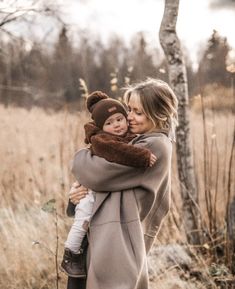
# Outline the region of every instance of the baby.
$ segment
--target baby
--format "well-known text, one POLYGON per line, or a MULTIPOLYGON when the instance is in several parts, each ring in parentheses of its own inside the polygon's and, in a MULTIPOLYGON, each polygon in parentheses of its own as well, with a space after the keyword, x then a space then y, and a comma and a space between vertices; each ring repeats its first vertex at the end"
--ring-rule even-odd
MULTIPOLYGON (((85 142, 90 145, 92 153, 105 159, 111 162, 115 162, 124 165, 139 168, 147 168, 153 166, 157 160, 156 156, 152 154, 150 150, 129 144, 136 136, 128 131, 127 111, 122 103, 116 100, 110 98, 104 93, 100 91, 96 91, 88 96, 87 103, 87 107, 91 114, 93 121, 84 125, 86 137, 85 142)), ((61 266, 63 270, 68 276, 81 278, 86 276, 82 247, 82 243, 87 232, 89 222, 92 216, 92 212, 95 198, 95 192, 89 191, 87 195, 76 207, 69 203, 68 210, 68 215, 73 215, 75 208, 75 219, 68 235, 67 241, 65 243, 65 249, 63 259, 61 266)))

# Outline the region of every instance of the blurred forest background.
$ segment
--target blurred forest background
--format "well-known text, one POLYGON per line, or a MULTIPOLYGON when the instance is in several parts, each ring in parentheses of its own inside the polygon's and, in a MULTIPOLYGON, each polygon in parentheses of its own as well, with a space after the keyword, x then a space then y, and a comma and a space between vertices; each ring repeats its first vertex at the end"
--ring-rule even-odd
MULTIPOLYGON (((0 172, 0 273, 0 288, 9 289, 39 289, 65 288, 66 278, 58 269, 63 250, 63 244, 72 221, 64 215, 67 202, 67 192, 74 180, 70 172, 69 165, 75 151, 84 147, 83 124, 90 118, 84 109, 84 95, 95 90, 103 90, 112 97, 118 98, 123 95, 122 87, 147 77, 159 78, 168 82, 168 71, 162 50, 149 44, 146 34, 141 32, 133 36, 128 45, 121 37, 114 35, 104 44, 99 34, 91 31, 72 27, 63 21, 55 1, 24 1, 10 0, 0 2, 0 155, 1 159, 0 172), (12 27, 17 27, 24 23, 28 26, 33 25, 37 15, 45 19, 52 19, 59 31, 47 45, 49 34, 39 40, 12 33, 12 27), (24 3, 33 4, 26 7, 24 3)), ((172 190, 172 208, 156 241, 157 245, 149 259, 151 288, 165 289, 234 288, 235 260, 235 193, 234 148, 235 122, 234 118, 235 102, 235 68, 234 51, 227 39, 214 30, 200 47, 197 64, 192 63, 190 53, 181 42, 185 59, 188 79, 190 118, 194 164, 199 201, 197 205, 201 222, 198 228, 201 237, 199 245, 188 244, 182 218, 182 205, 175 150, 173 157, 172 190)), ((228 0, 223 3, 234 9, 234 1, 228 0)))
MULTIPOLYGON (((48 48, 43 44, 34 42, 29 45, 22 39, 13 39, 5 43, 0 39, 1 50, 0 57, 0 101, 4 106, 13 105, 29 108, 36 105, 45 109, 61 110, 67 103, 71 109, 81 109, 80 103, 83 91, 80 87, 79 78, 84 80, 90 92, 98 89, 106 91, 111 97, 117 97, 122 95, 120 88, 130 83, 149 77, 155 77, 168 81, 168 74, 166 64, 162 52, 157 48, 150 48, 143 33, 139 33, 132 39, 130 46, 126 46, 118 36, 114 37, 105 45, 89 31, 78 33, 79 42, 75 44, 71 42, 69 28, 62 26, 57 39, 52 47, 48 48)), ((212 31, 211 35, 200 51, 200 59, 197 70, 193 70, 189 52, 185 50, 184 54, 186 61, 190 99, 204 90, 210 89, 215 95, 218 91, 217 86, 227 91, 233 85, 234 75, 228 68, 230 64, 228 56, 231 48, 227 40, 216 31, 212 31)))

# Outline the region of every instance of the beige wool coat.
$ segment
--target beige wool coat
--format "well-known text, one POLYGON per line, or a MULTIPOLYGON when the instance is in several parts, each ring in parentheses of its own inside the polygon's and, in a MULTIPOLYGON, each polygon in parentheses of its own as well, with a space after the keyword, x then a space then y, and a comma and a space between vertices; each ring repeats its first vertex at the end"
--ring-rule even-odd
POLYGON ((171 183, 170 178, 171 170, 172 142, 162 130, 157 132, 141 135, 135 138, 132 143, 137 146, 142 146, 151 150, 157 157, 157 161, 153 167, 145 169, 139 169, 109 162, 104 159, 94 155, 87 149, 80 150, 75 155, 72 166, 72 171, 77 180, 84 186, 97 192, 93 212, 93 216, 90 222, 88 235, 89 245, 89 258, 87 282, 87 289, 148 289, 147 255, 153 243, 163 219, 169 210, 170 200, 170 189, 171 183))

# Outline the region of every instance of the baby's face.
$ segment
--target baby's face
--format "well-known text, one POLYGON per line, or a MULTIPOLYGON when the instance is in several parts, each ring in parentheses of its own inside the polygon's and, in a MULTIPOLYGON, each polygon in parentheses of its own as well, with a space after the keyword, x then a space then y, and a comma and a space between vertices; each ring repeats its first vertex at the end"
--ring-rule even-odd
POLYGON ((128 123, 126 117, 121 113, 116 113, 112 115, 105 121, 105 122, 103 126, 103 131, 107 132, 114 135, 121 136, 125 134, 127 132, 128 128, 128 123))

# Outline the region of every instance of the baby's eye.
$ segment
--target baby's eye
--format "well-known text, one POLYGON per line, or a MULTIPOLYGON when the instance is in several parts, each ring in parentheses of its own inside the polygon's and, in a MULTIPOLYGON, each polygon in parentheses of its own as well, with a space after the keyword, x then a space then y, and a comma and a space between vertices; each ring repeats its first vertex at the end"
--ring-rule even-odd
POLYGON ((109 122, 105 123, 105 125, 112 125, 110 124, 112 123, 109 122))

